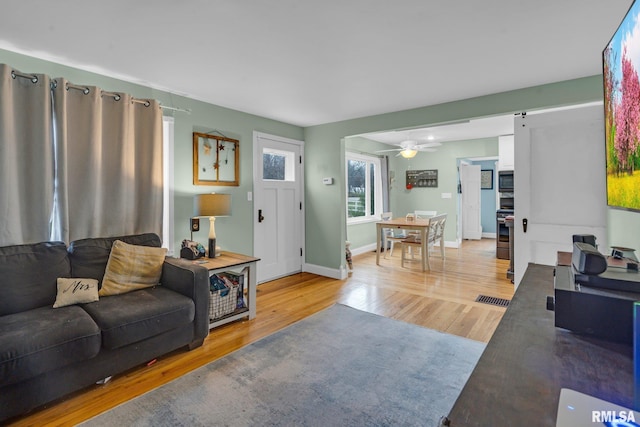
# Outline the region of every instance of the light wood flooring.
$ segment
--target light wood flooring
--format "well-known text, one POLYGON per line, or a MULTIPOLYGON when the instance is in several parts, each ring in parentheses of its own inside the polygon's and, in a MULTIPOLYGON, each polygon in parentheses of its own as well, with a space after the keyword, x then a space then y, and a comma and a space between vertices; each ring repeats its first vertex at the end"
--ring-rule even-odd
POLYGON ((506 308, 474 302, 479 294, 509 299, 513 296, 513 285, 506 277, 508 261, 495 259, 495 240, 484 239, 480 241, 464 241, 460 249, 447 248, 445 261, 440 258, 438 249, 431 259, 431 271, 421 273, 418 259, 401 269, 399 250, 390 259, 381 259, 379 267, 375 263, 375 251, 353 257, 354 270, 346 280, 335 280, 307 273, 302 273, 259 285, 257 293, 257 318, 250 321, 240 321, 212 330, 203 346, 192 351, 181 350, 159 358, 153 365, 140 367, 115 377, 105 385, 92 387, 22 418, 12 421, 13 426, 74 425, 161 385, 336 303, 340 303, 369 312, 484 342, 489 341, 506 308))

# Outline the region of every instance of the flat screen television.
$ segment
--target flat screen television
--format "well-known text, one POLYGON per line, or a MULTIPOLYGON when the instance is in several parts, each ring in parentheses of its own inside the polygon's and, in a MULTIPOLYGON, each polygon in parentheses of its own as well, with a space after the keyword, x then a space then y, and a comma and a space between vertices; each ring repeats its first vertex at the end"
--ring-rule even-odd
POLYGON ((640 42, 640 2, 635 0, 603 52, 603 74, 606 156, 607 203, 610 207, 631 210, 640 211, 640 42))

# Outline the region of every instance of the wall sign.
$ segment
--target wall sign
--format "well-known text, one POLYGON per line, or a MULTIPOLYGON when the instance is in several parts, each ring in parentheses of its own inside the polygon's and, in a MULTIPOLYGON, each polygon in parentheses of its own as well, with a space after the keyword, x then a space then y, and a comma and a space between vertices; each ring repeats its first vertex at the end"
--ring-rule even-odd
POLYGON ((411 187, 412 188, 434 188, 438 187, 438 170, 406 170, 406 180, 407 188, 411 187))

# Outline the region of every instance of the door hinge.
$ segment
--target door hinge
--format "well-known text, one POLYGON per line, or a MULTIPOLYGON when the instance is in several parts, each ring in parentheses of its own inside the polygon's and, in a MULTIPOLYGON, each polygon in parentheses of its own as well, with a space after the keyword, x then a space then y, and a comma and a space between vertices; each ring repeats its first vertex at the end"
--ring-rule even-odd
POLYGON ((302 164, 302 157, 300 154, 299 159, 299 163, 302 164))
POLYGON ((300 249, 300 254, 301 258, 303 254, 303 250, 301 247, 300 249))
POLYGON ((300 205, 300 210, 302 210, 302 204, 300 201, 299 207, 300 205))

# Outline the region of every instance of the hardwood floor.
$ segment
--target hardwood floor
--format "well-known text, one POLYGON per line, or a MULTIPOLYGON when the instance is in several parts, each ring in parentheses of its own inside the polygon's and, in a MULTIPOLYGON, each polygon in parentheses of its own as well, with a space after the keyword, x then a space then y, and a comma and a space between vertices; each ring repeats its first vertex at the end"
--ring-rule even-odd
POLYGON ((353 256, 354 270, 346 280, 337 280, 306 273, 302 273, 259 285, 257 293, 257 318, 251 321, 240 321, 212 330, 202 347, 191 351, 180 350, 160 358, 154 363, 116 376, 105 385, 92 387, 29 415, 12 421, 13 426, 74 425, 161 385, 336 303, 340 303, 369 312, 484 342, 489 340, 505 311, 502 307, 474 302, 479 294, 509 299, 513 296, 513 285, 506 277, 508 261, 495 259, 495 240, 484 239, 480 241, 464 241, 460 249, 446 248, 446 260, 441 260, 437 252, 431 259, 431 271, 421 273, 418 258, 401 269, 399 250, 389 260, 381 257, 380 266, 375 266, 375 252, 353 256))

